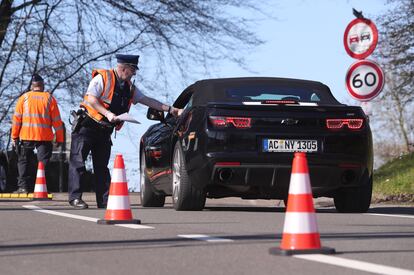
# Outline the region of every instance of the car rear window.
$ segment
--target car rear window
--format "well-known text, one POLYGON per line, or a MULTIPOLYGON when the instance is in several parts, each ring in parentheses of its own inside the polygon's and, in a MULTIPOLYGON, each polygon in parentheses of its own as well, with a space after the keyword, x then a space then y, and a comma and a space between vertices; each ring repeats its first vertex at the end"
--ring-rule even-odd
POLYGON ((236 88, 230 88, 225 91, 226 98, 228 101, 235 102, 261 101, 266 100, 293 100, 303 102, 312 102, 324 104, 333 104, 338 103, 333 97, 330 93, 325 90, 321 90, 309 88, 299 87, 240 87, 236 88))

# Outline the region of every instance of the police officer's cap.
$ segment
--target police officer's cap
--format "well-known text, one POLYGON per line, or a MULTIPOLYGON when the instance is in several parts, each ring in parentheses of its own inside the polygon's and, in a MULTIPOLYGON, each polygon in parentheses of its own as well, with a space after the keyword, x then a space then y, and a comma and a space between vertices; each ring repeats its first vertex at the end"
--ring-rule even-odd
POLYGON ((120 54, 116 54, 117 62, 119 64, 124 64, 129 65, 135 68, 135 69, 139 69, 138 68, 139 55, 130 55, 120 54))
POLYGON ((34 82, 44 82, 43 78, 38 74, 34 74, 32 77, 32 82, 31 80, 32 84, 34 82))

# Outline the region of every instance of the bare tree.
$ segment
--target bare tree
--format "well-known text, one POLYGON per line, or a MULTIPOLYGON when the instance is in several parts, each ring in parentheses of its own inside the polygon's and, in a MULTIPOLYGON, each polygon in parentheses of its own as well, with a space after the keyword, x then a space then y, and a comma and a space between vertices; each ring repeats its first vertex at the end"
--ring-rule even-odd
POLYGON ((216 61, 226 59, 243 65, 243 50, 248 50, 262 43, 251 29, 249 18, 232 16, 230 12, 238 9, 255 11, 258 15, 264 15, 254 0, 208 0, 200 1, 190 0, 186 1, 178 0, 80 0, 76 1, 54 0, 37 0, 27 1, 1 0, 0 11, 0 126, 0 138, 10 127, 10 114, 17 98, 28 89, 30 76, 35 72, 45 76, 47 84, 52 93, 63 90, 62 97, 71 102, 79 102, 89 80, 92 66, 97 64, 108 63, 116 52, 144 53, 148 64, 157 68, 156 74, 146 80, 140 79, 148 89, 155 89, 160 81, 166 81, 166 70, 173 68, 182 77, 186 77, 199 68, 205 68, 216 61))
POLYGON ((374 104, 375 107, 373 120, 375 121, 374 128, 378 136, 382 137, 382 142, 391 140, 402 146, 404 152, 409 152, 413 151, 414 135, 413 137, 414 123, 414 96, 413 92, 414 84, 414 0, 393 0, 388 2, 390 9, 386 14, 379 16, 376 20, 378 23, 380 34, 380 40, 375 55, 381 64, 386 74, 386 86, 374 104))

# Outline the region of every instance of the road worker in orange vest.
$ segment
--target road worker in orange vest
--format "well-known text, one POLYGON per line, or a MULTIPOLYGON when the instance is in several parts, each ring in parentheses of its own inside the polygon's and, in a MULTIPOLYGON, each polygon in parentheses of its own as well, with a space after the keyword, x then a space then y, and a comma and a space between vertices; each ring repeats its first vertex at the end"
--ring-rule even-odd
POLYGON ((54 139, 59 146, 64 140, 64 136, 63 125, 56 99, 48 92, 44 91, 44 82, 42 77, 38 74, 34 74, 31 81, 31 90, 20 96, 17 102, 12 120, 12 130, 11 135, 13 148, 17 148, 18 160, 18 189, 15 193, 27 193, 33 190, 36 171, 36 166, 32 165, 34 157, 34 149, 37 148, 37 157, 38 161, 42 161, 46 168, 49 160, 52 154, 52 142, 54 139), (52 130, 53 126, 54 132, 52 130))
POLYGON ((83 209, 89 206, 82 199, 82 190, 81 181, 82 175, 86 173, 85 165, 85 161, 90 151, 92 154, 93 168, 95 176, 95 185, 97 208, 106 208, 110 183, 110 174, 107 166, 109 161, 112 146, 111 135, 115 127, 118 131, 122 126, 122 123, 118 120, 117 116, 129 111, 131 104, 135 104, 140 103, 160 111, 165 111, 175 116, 181 115, 182 110, 162 103, 144 94, 131 82, 131 78, 135 75, 138 68, 139 55, 130 55, 116 54, 117 64, 116 68, 107 70, 102 69, 93 71, 91 80, 81 105, 81 109, 77 111, 78 117, 75 128, 72 125, 71 148, 69 166, 69 177, 68 182, 69 204, 77 209, 83 209))

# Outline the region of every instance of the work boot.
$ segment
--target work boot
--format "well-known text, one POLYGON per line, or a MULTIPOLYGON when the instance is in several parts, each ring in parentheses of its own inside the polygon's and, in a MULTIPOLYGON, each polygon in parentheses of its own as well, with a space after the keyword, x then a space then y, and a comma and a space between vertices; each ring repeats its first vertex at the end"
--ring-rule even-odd
POLYGON ((28 189, 25 187, 20 187, 15 191, 12 193, 17 194, 26 194, 28 193, 28 189))
POLYGON ((88 204, 81 199, 79 198, 80 199, 75 199, 70 201, 69 204, 75 208, 76 209, 84 209, 88 208, 88 204))

